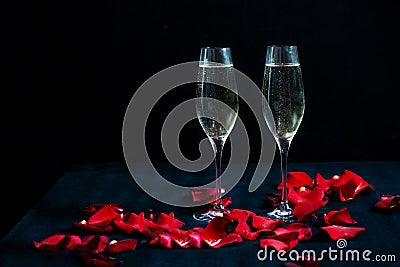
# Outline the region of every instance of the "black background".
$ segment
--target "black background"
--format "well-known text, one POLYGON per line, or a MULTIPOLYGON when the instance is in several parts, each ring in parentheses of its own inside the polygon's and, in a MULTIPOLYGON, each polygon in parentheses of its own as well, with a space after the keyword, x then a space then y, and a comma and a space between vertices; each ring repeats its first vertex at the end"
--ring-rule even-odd
MULTIPOLYGON (((260 86, 267 44, 293 44, 298 45, 306 96, 306 112, 301 126, 293 142, 289 158, 290 162, 353 161, 399 161, 400 120, 398 109, 399 88, 398 5, 397 1, 344 1, 258 1, 252 0, 208 1, 13 1, 3 6, 2 63, 3 67, 0 111, 1 125, 0 148, 2 156, 1 187, 2 217, 1 224, 2 234, 6 233, 20 218, 57 180, 71 164, 116 161, 124 161, 121 142, 122 122, 126 108, 136 89, 149 77, 162 69, 179 63, 198 60, 200 48, 204 46, 230 46, 235 66, 260 86)), ((152 112, 148 125, 149 153, 153 161, 164 161, 159 132, 164 118, 176 104, 194 96, 191 87, 177 88, 161 100, 152 112)), ((205 137, 197 122, 193 121, 184 128, 181 137, 182 151, 189 159, 198 157, 197 141, 205 137)), ((252 147, 251 161, 257 161, 259 134, 256 122, 246 106, 241 106, 240 115, 248 128, 252 147)))

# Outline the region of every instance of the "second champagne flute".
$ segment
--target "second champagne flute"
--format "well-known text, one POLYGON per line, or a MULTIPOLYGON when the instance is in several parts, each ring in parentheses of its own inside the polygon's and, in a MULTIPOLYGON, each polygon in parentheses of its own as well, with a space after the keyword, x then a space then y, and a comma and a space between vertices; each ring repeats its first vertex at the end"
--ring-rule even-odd
POLYGON ((290 146, 293 139, 301 123, 303 117, 305 106, 304 93, 301 69, 298 55, 297 46, 289 45, 273 45, 267 47, 266 61, 265 65, 263 85, 262 91, 266 99, 270 109, 273 117, 274 123, 269 119, 265 108, 264 115, 267 123, 274 137, 279 148, 281 161, 282 187, 282 198, 280 207, 268 214, 270 217, 286 221, 292 221, 296 220, 293 215, 292 210, 288 203, 287 172, 287 159, 290 146))
POLYGON ((210 47, 205 47, 201 49, 198 73, 198 79, 199 83, 196 92, 196 110, 198 119, 212 146, 215 157, 215 178, 216 182, 215 195, 215 203, 212 209, 204 212, 200 211, 195 213, 193 216, 196 220, 203 221, 208 221, 217 216, 222 216, 226 211, 222 203, 221 195, 222 195, 221 181, 220 176, 222 172, 221 162, 224 145, 236 121, 239 107, 239 103, 231 53, 230 48, 210 47))

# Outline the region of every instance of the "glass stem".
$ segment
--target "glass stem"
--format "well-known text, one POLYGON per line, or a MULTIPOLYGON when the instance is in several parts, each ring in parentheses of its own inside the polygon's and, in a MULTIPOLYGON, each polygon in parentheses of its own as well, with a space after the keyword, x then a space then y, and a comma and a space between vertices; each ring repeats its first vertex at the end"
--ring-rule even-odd
POLYGON ((281 211, 286 211, 290 210, 290 208, 288 204, 288 198, 287 177, 287 161, 289 149, 291 142, 291 140, 285 139, 278 139, 278 144, 280 151, 281 164, 282 182, 282 196, 281 207, 281 211))
POLYGON ((215 154, 215 158, 216 178, 216 198, 214 206, 214 210, 222 210, 225 208, 222 204, 222 200, 221 195, 222 197, 222 192, 221 181, 220 176, 222 172, 222 153, 225 141, 223 140, 217 139, 213 139, 212 141, 213 147, 215 154))

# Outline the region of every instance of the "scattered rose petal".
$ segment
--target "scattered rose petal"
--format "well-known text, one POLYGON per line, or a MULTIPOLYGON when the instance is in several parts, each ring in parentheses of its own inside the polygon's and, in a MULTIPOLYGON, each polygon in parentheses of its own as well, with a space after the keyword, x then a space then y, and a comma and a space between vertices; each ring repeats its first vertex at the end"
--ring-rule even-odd
POLYGON ((89 250, 84 250, 82 254, 83 255, 84 265, 86 266, 105 267, 112 267, 120 265, 122 262, 121 260, 113 258, 108 258, 103 255, 99 253, 92 252, 89 250))
POLYGON ((324 221, 329 225, 350 225, 358 223, 354 220, 352 218, 346 206, 340 210, 336 211, 331 211, 326 214, 324 214, 324 221))
POLYGON ((116 203, 106 204, 102 204, 98 203, 100 204, 91 204, 83 207, 83 211, 88 214, 91 215, 92 215, 105 206, 109 206, 110 207, 115 211, 119 213, 121 213, 124 211, 124 207, 122 204, 116 203))
POLYGON ((304 221, 308 219, 317 211, 327 203, 328 199, 324 197, 324 193, 323 189, 316 185, 312 190, 307 188, 302 187, 296 190, 289 186, 288 193, 288 201, 294 206, 293 211, 293 215, 301 221, 304 221))
MULTIPOLYGON (((296 189, 304 186, 305 187, 310 187, 310 188, 314 186, 314 181, 307 173, 303 172, 288 172, 287 177, 287 187, 292 187, 296 189)), ((282 189, 283 187, 283 183, 282 182, 278 185, 277 189, 282 189)))
POLYGON ((135 239, 124 239, 126 240, 122 240, 114 242, 111 241, 107 246, 105 252, 109 254, 115 254, 124 252, 128 251, 132 251, 135 250, 136 246, 138 241, 135 239))
POLYGON ((143 233, 148 229, 145 225, 145 221, 144 214, 142 211, 139 215, 132 213, 129 214, 126 221, 118 220, 114 221, 114 225, 125 233, 130 234, 137 231, 143 233))
POLYGON ((384 194, 380 196, 380 200, 376 203, 373 206, 379 210, 386 211, 400 212, 400 195, 396 195, 384 194))
POLYGON ((206 227, 203 233, 201 238, 206 244, 213 248, 218 248, 231 243, 241 242, 242 240, 241 236, 237 232, 232 232, 228 234, 228 232, 232 224, 231 220, 225 217, 216 217, 210 221, 206 227))
POLYGON ((312 236, 312 231, 311 227, 306 224, 302 223, 295 222, 286 226, 285 229, 288 231, 294 232, 298 232, 298 240, 309 240, 312 236))
POLYGON ((337 240, 341 238, 348 239, 354 238, 359 232, 367 230, 363 227, 348 227, 344 226, 332 225, 333 226, 329 226, 319 227, 323 230, 326 231, 333 240, 337 240))
POLYGON ((109 225, 112 220, 118 217, 120 218, 120 214, 108 205, 106 205, 101 208, 89 218, 87 224, 91 226, 105 226, 109 225))

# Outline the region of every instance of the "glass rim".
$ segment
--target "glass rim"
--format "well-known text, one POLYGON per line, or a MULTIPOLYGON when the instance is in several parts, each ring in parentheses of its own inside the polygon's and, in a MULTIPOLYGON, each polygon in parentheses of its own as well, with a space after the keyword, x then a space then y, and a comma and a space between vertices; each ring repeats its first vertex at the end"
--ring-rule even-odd
POLYGON ((205 47, 201 47, 201 49, 208 49, 212 50, 210 49, 215 50, 224 50, 229 49, 230 51, 230 47, 217 47, 219 46, 212 47, 209 46, 205 47))

